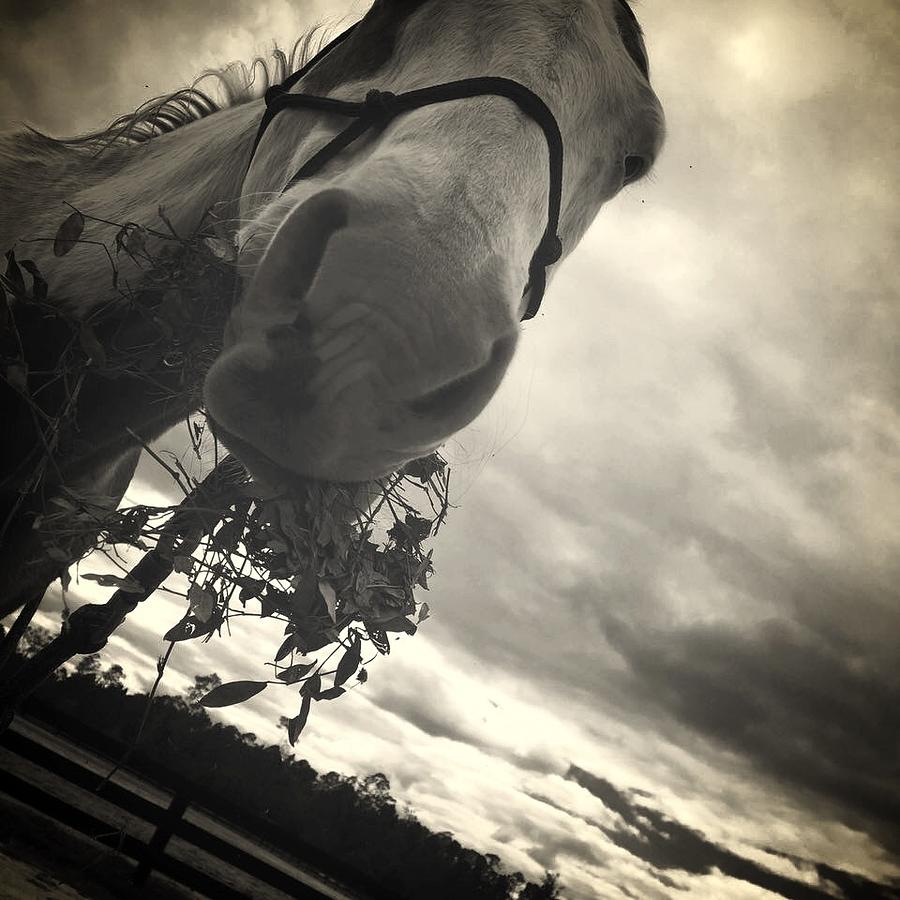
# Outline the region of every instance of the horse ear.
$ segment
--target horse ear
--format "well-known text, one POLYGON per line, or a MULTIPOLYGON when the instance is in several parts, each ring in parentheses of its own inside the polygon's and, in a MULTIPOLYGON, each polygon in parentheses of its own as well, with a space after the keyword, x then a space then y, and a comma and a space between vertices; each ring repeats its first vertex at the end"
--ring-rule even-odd
POLYGON ((253 304, 281 318, 278 312, 297 312, 297 305, 306 295, 316 275, 330 239, 348 224, 351 197, 348 192, 336 187, 322 191, 305 200, 285 216, 264 254, 248 290, 248 298, 252 298, 253 304))

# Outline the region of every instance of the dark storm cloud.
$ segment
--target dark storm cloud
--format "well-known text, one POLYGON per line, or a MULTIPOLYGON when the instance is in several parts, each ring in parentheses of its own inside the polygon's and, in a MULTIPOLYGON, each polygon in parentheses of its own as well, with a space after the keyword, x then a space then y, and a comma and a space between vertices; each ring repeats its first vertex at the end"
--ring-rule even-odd
POLYGON ((586 864, 596 866, 602 861, 595 847, 588 842, 572 836, 550 840, 546 840, 539 845, 529 850, 529 855, 547 871, 557 871, 559 867, 558 856, 566 856, 574 858, 586 864))
POLYGON ((6 28, 12 27, 23 30, 40 21, 54 9, 58 10, 68 4, 57 0, 3 0, 0 4, 0 19, 6 28))
MULTIPOLYGON (((797 476, 807 478, 809 507, 840 529, 841 539, 826 557, 818 546, 805 544, 790 522, 761 502, 758 509, 747 508, 736 522, 718 502, 714 475, 695 452, 684 451, 684 482, 706 485, 698 501, 669 486, 670 472, 648 471, 642 479, 605 478, 588 469, 555 472, 552 480, 529 479, 529 491, 542 499, 547 522, 521 523, 526 515, 514 507, 509 516, 477 509, 487 531, 510 535, 537 550, 533 564, 526 559, 517 578, 529 581, 529 589, 493 592, 491 626, 448 603, 440 607, 462 644, 478 655, 531 679, 538 658, 542 683, 589 705, 615 706, 624 720, 666 730, 665 722, 686 724, 713 745, 726 746, 802 800, 897 849, 895 821, 900 821, 896 761, 900 748, 900 681, 896 642, 900 576, 895 560, 882 554, 874 566, 865 544, 826 478, 817 482, 810 467, 797 476), (589 519, 588 505, 604 526, 595 530, 600 559, 615 560, 600 577, 589 563, 579 571, 567 563, 547 564, 540 555, 542 526, 553 535, 555 513, 578 526, 589 519), (685 561, 700 568, 699 590, 721 598, 714 622, 686 626, 669 612, 671 580, 683 575, 685 561)), ((488 546, 484 566, 501 586, 513 577, 500 566, 505 551, 488 546)), ((807 452, 794 452, 773 438, 787 468, 807 452)), ((822 453, 842 443, 825 436, 822 453)), ((473 567, 471 557, 458 563, 463 570, 473 567)), ((763 441, 756 428, 745 431, 763 441)))
MULTIPOLYGON (((425 690, 422 684, 412 681, 378 682, 370 686, 369 699, 381 710, 397 716, 431 737, 446 739, 490 751, 490 742, 485 740, 485 733, 479 729, 480 721, 467 715, 465 701, 456 696, 454 689, 437 679, 432 679, 425 690), (428 698, 423 704, 423 696, 428 698)), ((523 760, 516 756, 515 763, 524 769, 542 772, 550 771, 547 761, 541 758, 528 758, 523 760)))
MULTIPOLYGON (((599 829, 615 844, 653 867, 661 881, 665 871, 706 876, 716 870, 734 879, 755 885, 790 900, 822 900, 834 896, 833 892, 783 876, 710 841, 699 831, 689 828, 645 804, 637 803, 606 780, 572 764, 566 777, 585 788, 622 819, 623 825, 608 827, 583 819, 586 824, 599 829)), ((821 864, 816 866, 819 876, 843 890, 841 895, 848 900, 868 898, 900 899, 900 891, 889 885, 875 883, 859 876, 821 864)), ((794 864, 809 863, 795 858, 794 864)))
MULTIPOLYGON (((834 868, 826 863, 811 863, 813 867, 821 879, 836 886, 846 900, 896 900, 900 895, 900 890, 894 885, 881 884, 859 875, 834 868)), ((809 861, 781 854, 796 864, 804 864, 811 865, 809 861)))
POLYGON ((823 418, 821 407, 797 404, 794 399, 786 395, 777 380, 766 377, 765 373, 754 369, 748 357, 722 351, 719 360, 722 374, 730 385, 735 402, 734 434, 753 452, 772 452, 786 465, 801 464, 805 461, 847 447, 851 440, 839 423, 823 418))
POLYGON ((900 847, 896 824, 900 819, 900 786, 895 778, 900 739, 900 687, 895 673, 873 672, 862 660, 843 657, 800 626, 774 620, 739 634, 719 625, 700 625, 663 631, 644 628, 639 631, 621 622, 609 621, 607 637, 627 661, 638 682, 638 702, 661 709, 708 737, 751 759, 756 766, 778 777, 783 783, 811 790, 834 805, 833 813, 856 828, 862 828, 896 852, 900 847))
POLYGON ((429 694, 429 704, 423 705, 420 696, 410 694, 389 684, 378 686, 374 693, 373 700, 381 710, 392 713, 430 736, 475 745, 481 744, 459 718, 454 715, 454 711, 440 702, 440 687, 434 684, 429 694))

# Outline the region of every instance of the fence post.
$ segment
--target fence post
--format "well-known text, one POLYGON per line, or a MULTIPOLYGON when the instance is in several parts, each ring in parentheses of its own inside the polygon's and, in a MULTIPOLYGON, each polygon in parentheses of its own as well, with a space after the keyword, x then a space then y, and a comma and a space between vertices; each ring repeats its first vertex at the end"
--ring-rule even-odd
POLYGON ((132 884, 139 885, 145 883, 156 864, 163 854, 167 843, 175 830, 190 802, 189 796, 185 793, 176 793, 164 815, 162 816, 142 858, 132 876, 132 884))

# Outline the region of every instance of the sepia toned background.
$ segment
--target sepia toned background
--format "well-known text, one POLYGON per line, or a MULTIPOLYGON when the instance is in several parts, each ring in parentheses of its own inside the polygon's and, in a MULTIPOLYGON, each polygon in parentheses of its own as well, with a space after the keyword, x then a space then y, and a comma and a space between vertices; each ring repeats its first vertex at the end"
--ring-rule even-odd
MULTIPOLYGON (((559 870, 567 898, 742 898, 828 896, 842 876, 887 883, 900 877, 900 428, 898 147, 900 143, 900 7, 892 0, 646 0, 635 7, 646 32, 654 84, 666 110, 670 138, 654 174, 611 202, 556 277, 499 394, 481 417, 448 445, 458 506, 436 544, 430 621, 371 669, 370 683, 313 716, 296 750, 321 771, 387 774, 394 793, 426 823, 533 876, 559 870)), ((0 128, 24 122, 59 135, 101 125, 147 98, 190 83, 201 70, 288 44, 314 22, 347 23, 366 9, 366 2, 32 0, 0 3, 0 128)), ((212 644, 179 646, 164 683, 174 692, 211 670, 224 678, 262 678, 280 635, 249 628, 212 644)), ((152 680, 163 634, 183 613, 177 599, 160 598, 137 612, 107 648, 137 689, 152 680)), ((277 717, 296 713, 294 694, 270 691, 229 713, 237 725, 277 744, 277 717)), ((169 485, 153 464, 143 464, 128 498, 152 503, 169 485)), ((95 595, 83 581, 70 592, 77 602, 95 595)), ((58 626, 57 595, 41 623, 58 626)))

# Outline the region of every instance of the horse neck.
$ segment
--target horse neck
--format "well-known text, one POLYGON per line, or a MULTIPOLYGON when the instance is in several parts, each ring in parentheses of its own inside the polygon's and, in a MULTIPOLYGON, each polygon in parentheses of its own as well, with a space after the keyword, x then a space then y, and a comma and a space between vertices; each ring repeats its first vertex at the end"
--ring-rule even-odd
MULTIPOLYGON (((40 153, 32 136, 18 135, 28 151, 28 158, 22 161, 30 173, 15 210, 0 223, 1 250, 19 239, 18 256, 33 256, 50 287, 50 297, 77 317, 85 316, 111 297, 111 270, 102 247, 83 243, 75 246, 68 255, 55 259, 44 240, 53 236, 62 220, 70 213, 67 203, 87 216, 107 220, 112 225, 88 219, 82 238, 112 246, 119 225, 130 223, 166 231, 159 214, 160 207, 174 230, 181 236, 193 234, 212 205, 239 197, 261 104, 253 102, 227 109, 141 144, 111 150, 96 158, 83 151, 44 145, 40 153), (25 243, 38 237, 43 243, 25 243)), ((143 271, 123 254, 118 259, 120 282, 138 288, 143 271)), ((8 143, 0 151, 0 186, 9 178, 3 163, 11 157, 8 143)))

